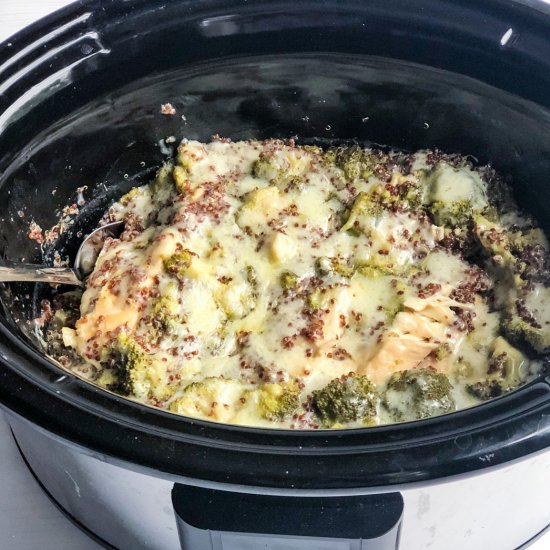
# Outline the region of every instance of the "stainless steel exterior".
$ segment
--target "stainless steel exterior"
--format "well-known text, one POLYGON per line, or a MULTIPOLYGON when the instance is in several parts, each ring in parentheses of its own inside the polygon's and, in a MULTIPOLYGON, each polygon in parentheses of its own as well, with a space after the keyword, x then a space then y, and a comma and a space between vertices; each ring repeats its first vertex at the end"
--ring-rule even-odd
MULTIPOLYGON (((168 475, 96 454, 52 435, 8 411, 7 418, 23 453, 33 471, 56 501, 71 515, 98 536, 121 550, 175 550, 181 548, 171 497, 174 482, 197 484, 196 480, 168 475)), ((550 450, 501 467, 484 470, 482 474, 443 479, 433 484, 412 484, 403 487, 365 490, 364 494, 400 490, 404 498, 405 508, 399 548, 403 550, 513 550, 519 548, 550 524, 550 508, 547 503, 550 492, 550 450)), ((274 550, 278 548, 276 539, 258 538, 255 545, 246 546, 247 550, 260 548, 274 550)), ((210 544, 193 550, 227 549, 235 547, 222 544, 222 538, 215 534, 209 540, 210 544)), ((246 487, 212 484, 208 486, 247 493, 246 487)), ((361 494, 361 491, 346 492, 331 491, 335 494, 361 494)), ((490 463, 492 456, 486 455, 485 460, 490 463)), ((265 493, 280 491, 266 489, 265 493)))

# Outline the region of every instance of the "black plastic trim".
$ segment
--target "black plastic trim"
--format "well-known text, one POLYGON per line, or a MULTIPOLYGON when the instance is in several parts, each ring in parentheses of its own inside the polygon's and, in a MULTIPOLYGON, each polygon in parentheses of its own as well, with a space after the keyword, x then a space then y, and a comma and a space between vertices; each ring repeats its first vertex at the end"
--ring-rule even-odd
POLYGON ((399 493, 391 493, 357 496, 333 497, 286 497, 269 495, 236 493, 175 484, 172 493, 172 501, 176 515, 183 522, 198 529, 215 531, 310 537, 318 537, 368 540, 377 538, 398 527, 402 518, 404 507, 403 496, 399 493))

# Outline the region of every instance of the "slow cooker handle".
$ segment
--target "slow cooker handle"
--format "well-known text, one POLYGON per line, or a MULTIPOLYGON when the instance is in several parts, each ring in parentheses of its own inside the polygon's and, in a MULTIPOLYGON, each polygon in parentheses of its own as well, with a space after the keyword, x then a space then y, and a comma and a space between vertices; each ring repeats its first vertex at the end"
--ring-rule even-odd
POLYGON ((285 496, 236 492, 178 484, 174 484, 172 498, 182 550, 397 550, 404 506, 402 495, 398 493, 390 493, 353 496, 285 496))

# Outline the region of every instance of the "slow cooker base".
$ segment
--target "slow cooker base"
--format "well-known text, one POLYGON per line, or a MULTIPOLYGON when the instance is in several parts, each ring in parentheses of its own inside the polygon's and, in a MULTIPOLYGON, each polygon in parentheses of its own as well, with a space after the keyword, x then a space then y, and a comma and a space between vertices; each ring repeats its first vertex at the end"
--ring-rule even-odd
MULTIPOLYGON (((12 430, 10 430, 17 448, 24 463, 36 482, 54 506, 74 525, 87 536, 96 542, 100 546, 106 550, 121 550, 99 537, 92 531, 83 524, 58 502, 41 481, 39 477, 33 469, 21 448, 15 435, 12 430)), ((550 522, 546 527, 523 544, 514 550, 526 550, 545 535, 550 533, 550 522)))
MULTIPOLYGON (((143 550, 175 550, 181 548, 171 497, 174 482, 188 483, 192 480, 141 468, 131 463, 121 463, 82 448, 42 430, 18 416, 8 413, 7 418, 21 451, 33 474, 60 508, 97 537, 107 541, 111 548, 143 550)), ((402 493, 405 504, 400 545, 408 550, 422 550, 431 544, 434 549, 459 550, 466 548, 492 550, 515 550, 525 548, 544 533, 550 523, 549 510, 542 505, 550 491, 547 473, 550 468, 550 452, 545 452, 502 467, 486 470, 482 475, 445 478, 430 484, 409 484, 394 488, 402 493), (517 522, 517 502, 522 504, 522 522, 517 522)), ((227 487, 219 486, 220 490, 247 491, 243 486, 227 487)), ((365 489, 365 494, 380 492, 365 489)))

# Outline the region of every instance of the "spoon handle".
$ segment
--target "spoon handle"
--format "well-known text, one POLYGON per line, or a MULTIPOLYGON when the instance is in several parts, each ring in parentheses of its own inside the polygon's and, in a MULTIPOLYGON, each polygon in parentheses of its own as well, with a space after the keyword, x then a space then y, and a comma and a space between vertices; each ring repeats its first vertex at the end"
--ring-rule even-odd
POLYGON ((40 265, 22 264, 21 265, 8 267, 6 266, 0 266, 0 282, 43 282, 72 285, 77 286, 83 286, 83 283, 79 279, 73 269, 66 267, 52 267, 40 265))

